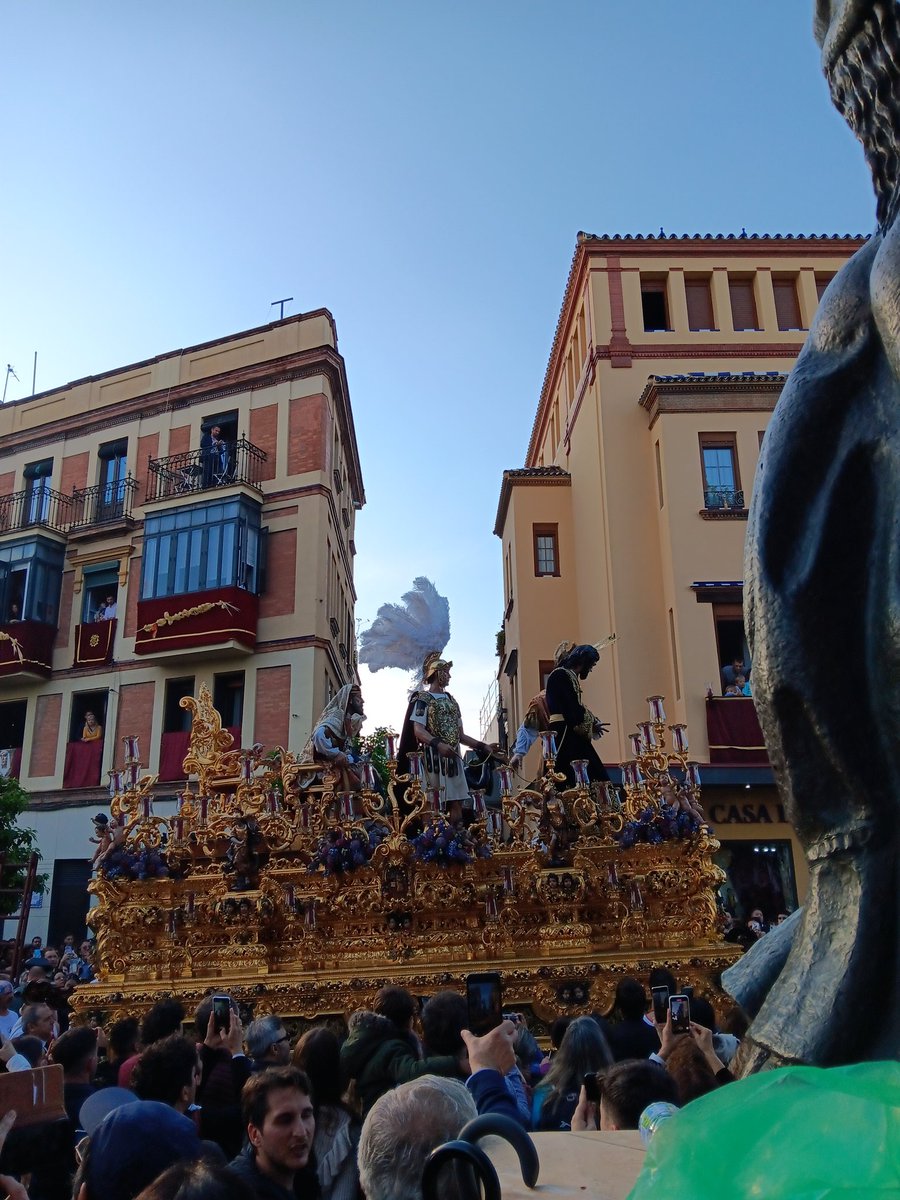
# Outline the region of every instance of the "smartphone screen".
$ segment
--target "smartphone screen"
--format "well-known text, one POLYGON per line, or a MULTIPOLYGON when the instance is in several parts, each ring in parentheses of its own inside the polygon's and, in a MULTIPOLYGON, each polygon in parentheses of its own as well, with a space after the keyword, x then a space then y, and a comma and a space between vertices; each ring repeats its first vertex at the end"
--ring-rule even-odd
POLYGON ((217 1032, 222 1031, 228 1032, 230 1030, 231 1018, 231 1006, 229 997, 225 996, 213 996, 214 1027, 217 1032))
POLYGON ((467 977, 466 986, 468 1013, 468 1029, 479 1037, 502 1023, 503 1018, 502 1005, 502 981, 498 972, 471 974, 467 977))
POLYGON ((667 1018, 669 994, 668 986, 664 985, 652 987, 652 997, 654 1020, 656 1024, 664 1024, 667 1018))
POLYGON ((596 1104, 600 1104, 600 1089, 596 1072, 588 1072, 583 1077, 583 1084, 586 1096, 589 1102, 596 1104))
POLYGON ((686 1033, 690 1031, 690 1001, 686 995, 670 996, 669 1003, 671 1014, 671 1026, 674 1033, 686 1033))

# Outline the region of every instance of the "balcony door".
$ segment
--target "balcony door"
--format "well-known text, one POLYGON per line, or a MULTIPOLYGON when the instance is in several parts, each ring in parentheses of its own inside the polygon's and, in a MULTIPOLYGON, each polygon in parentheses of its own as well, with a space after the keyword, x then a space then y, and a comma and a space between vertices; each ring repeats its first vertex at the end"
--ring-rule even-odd
POLYGON ((122 516, 126 490, 127 468, 127 440, 123 440, 101 446, 99 453, 100 467, 100 483, 96 521, 114 520, 122 516))

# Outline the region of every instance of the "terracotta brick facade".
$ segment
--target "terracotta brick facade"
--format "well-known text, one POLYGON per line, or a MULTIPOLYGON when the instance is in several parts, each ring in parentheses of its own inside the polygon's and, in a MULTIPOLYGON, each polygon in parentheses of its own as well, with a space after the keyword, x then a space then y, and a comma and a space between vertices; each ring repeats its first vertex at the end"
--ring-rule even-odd
POLYGON ((29 767, 29 774, 34 777, 46 777, 56 774, 56 769, 62 702, 62 695, 58 693, 38 695, 36 702, 33 736, 29 767))
POLYGON ((269 533, 268 544, 267 589, 260 597, 259 617, 270 617, 288 615, 295 611, 296 570, 297 545, 297 529, 290 529, 269 533))
POLYGON ((276 478, 277 450, 277 427, 278 405, 269 405, 258 409, 253 409, 250 414, 250 430, 249 439, 252 444, 264 451, 267 457, 265 462, 261 465, 260 476, 261 482, 276 478))
POLYGON ((260 742, 270 749, 275 746, 287 747, 289 738, 291 701, 290 697, 291 681, 291 666, 285 665, 258 669, 256 675, 256 698, 254 720, 254 741, 260 742))
MULTIPOLYGON (((192 448, 191 444, 192 430, 190 425, 185 425, 172 428, 169 433, 168 455, 173 455, 186 453, 192 448)), ((196 446, 195 448, 199 448, 199 434, 198 432, 196 446)))
POLYGON ((289 410, 288 473, 292 475, 326 470, 329 424, 328 404, 325 395, 319 394, 311 396, 291 398, 289 410))
POLYGON ((84 489, 87 485, 88 453, 82 453, 69 456, 63 458, 59 490, 64 495, 69 496, 75 488, 84 489))
POLYGON ((139 747, 144 761, 148 760, 150 752, 155 691, 155 681, 133 684, 124 684, 120 687, 115 748, 115 766, 122 767, 124 760, 124 748, 121 738, 129 734, 136 734, 139 738, 139 747))
POLYGON ((138 482, 135 498, 135 505, 141 504, 146 496, 148 465, 149 459, 158 457, 159 451, 159 433, 153 433, 138 437, 137 445, 137 457, 134 467, 134 474, 138 482))

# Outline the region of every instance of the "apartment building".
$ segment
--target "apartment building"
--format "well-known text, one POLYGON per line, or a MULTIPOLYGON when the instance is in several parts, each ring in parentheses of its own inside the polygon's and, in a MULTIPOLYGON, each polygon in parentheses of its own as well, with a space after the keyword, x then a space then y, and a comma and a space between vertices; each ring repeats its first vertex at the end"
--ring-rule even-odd
POLYGON ((183 785, 189 716, 178 702, 205 682, 237 745, 303 747, 313 721, 338 687, 355 676, 353 557, 355 518, 365 499, 346 375, 331 313, 321 309, 71 383, 0 408, 0 771, 17 776, 32 798, 28 821, 37 831, 50 886, 29 928, 54 938, 82 930, 93 813, 106 807, 109 771, 123 767, 123 736, 136 734, 144 767, 159 776, 153 804, 165 813, 183 785))
MULTIPOLYGON (((828 282, 865 240, 858 236, 597 236, 580 233, 523 466, 503 473, 494 531, 502 542, 505 611, 498 643, 501 712, 511 737, 553 665, 553 650, 562 639, 593 643, 618 635, 585 686, 586 703, 613 728, 597 748, 613 767, 630 757, 627 736, 647 714, 646 697, 664 694, 668 720, 688 723, 692 756, 702 763, 706 811, 723 845, 727 903, 743 911, 761 904, 769 917, 802 901, 808 876, 798 844, 780 809, 752 700, 723 697, 721 668, 738 656, 749 662, 743 622, 743 552, 748 508, 766 426, 828 282)), ((536 772, 538 751, 533 749, 525 774, 536 772)))

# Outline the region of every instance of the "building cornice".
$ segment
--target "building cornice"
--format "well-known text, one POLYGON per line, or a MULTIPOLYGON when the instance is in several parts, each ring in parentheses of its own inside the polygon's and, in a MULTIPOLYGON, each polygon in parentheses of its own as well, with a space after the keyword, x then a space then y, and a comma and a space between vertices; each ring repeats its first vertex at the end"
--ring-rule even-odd
POLYGON ((505 523, 513 486, 571 486, 571 474, 558 467, 552 466, 541 468, 524 468, 505 470, 503 474, 497 512, 493 531, 496 536, 501 537, 505 523))
MULTIPOLYGON (((580 231, 577 237, 525 458, 526 465, 533 463, 542 434, 550 398, 559 369, 563 336, 570 325, 574 305, 583 288, 584 279, 592 257, 613 255, 621 262, 626 259, 657 258, 664 254, 682 257, 708 257, 712 254, 723 253, 723 258, 798 257, 807 253, 818 258, 830 253, 846 258, 866 243, 870 235, 858 234, 793 235, 789 234, 693 234, 687 235, 591 234, 580 231)), ((727 345, 710 343, 708 347, 664 345, 637 346, 631 357, 653 357, 771 353, 771 347, 757 349, 741 342, 739 350, 727 345)), ((590 369, 598 359, 614 357, 618 350, 607 345, 595 351, 590 369)), ((780 351, 789 355, 794 347, 787 343, 780 351)))
POLYGON ((673 413, 734 412, 773 412, 788 375, 780 372, 760 374, 749 373, 732 375, 726 373, 692 376, 650 377, 639 399, 639 405, 647 411, 651 429, 661 415, 673 413))
MULTIPOLYGON (((94 412, 78 412, 47 425, 12 432, 2 437, 4 454, 29 451, 57 443, 68 434, 96 434, 128 424, 137 418, 184 410, 199 404, 222 400, 249 391, 255 391, 280 383, 322 375, 328 379, 335 401, 342 441, 347 450, 351 497, 359 508, 366 502, 344 362, 337 350, 327 345, 300 351, 197 380, 187 381, 117 402, 94 412)), ((62 399, 68 389, 153 364, 178 355, 165 355, 132 366, 85 379, 13 404, 18 405, 57 395, 62 399)), ((253 330, 192 349, 200 349, 234 341, 259 331, 253 330)))

